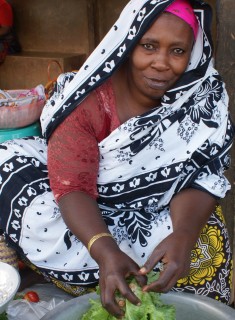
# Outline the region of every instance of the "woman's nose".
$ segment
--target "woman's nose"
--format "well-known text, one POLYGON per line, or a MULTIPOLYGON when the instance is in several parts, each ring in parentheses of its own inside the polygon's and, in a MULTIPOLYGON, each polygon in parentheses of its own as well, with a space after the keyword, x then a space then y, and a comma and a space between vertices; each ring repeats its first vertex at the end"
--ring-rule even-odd
POLYGON ((164 53, 157 52, 153 57, 152 63, 151 64, 152 68, 154 68, 160 71, 164 71, 169 69, 169 60, 168 56, 164 53))

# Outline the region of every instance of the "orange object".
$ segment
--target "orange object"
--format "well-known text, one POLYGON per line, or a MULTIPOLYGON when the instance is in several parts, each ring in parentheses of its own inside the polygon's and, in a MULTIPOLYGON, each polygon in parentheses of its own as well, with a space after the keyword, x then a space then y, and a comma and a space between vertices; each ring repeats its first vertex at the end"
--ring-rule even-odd
POLYGON ((26 300, 30 301, 28 302, 32 302, 36 303, 39 302, 40 299, 39 298, 38 294, 34 291, 29 291, 27 292, 26 292, 23 298, 26 300))

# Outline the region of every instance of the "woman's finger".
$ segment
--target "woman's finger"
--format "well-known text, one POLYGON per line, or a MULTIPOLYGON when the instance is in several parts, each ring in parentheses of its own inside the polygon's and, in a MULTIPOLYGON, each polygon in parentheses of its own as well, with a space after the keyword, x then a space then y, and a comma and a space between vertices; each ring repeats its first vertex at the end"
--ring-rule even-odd
MULTIPOLYGON (((147 281, 147 276, 145 275, 141 275, 137 274, 136 276, 135 274, 135 278, 140 287, 142 287, 146 285, 147 281)), ((139 271, 138 272, 139 274, 139 271)))
POLYGON ((124 313, 124 312, 120 307, 117 302, 115 298, 116 286, 112 285, 111 286, 103 287, 104 288, 103 290, 101 286, 101 302, 103 307, 112 315, 118 318, 119 318, 123 317, 124 313))
POLYGON ((189 266, 180 266, 178 263, 172 262, 164 264, 164 266, 163 271, 161 272, 158 280, 148 285, 143 287, 144 292, 145 291, 153 291, 160 292, 164 293, 169 291, 176 283, 179 279, 185 276, 189 273, 189 266))
POLYGON ((145 263, 139 271, 139 274, 145 275, 149 273, 149 272, 153 270, 153 269, 157 264, 157 263, 161 261, 164 256, 165 253, 166 252, 157 247, 154 250, 145 263))
POLYGON ((138 286, 134 284, 130 287, 126 282, 125 284, 123 284, 119 287, 119 291, 122 297, 123 297, 132 303, 132 304, 137 305, 141 303, 141 300, 135 295, 133 291, 136 288, 133 286, 138 286))
MULTIPOLYGON (((119 292, 121 297, 130 301, 132 304, 137 305, 141 303, 141 302, 137 296, 133 293, 132 289, 128 284, 125 278, 124 277, 122 282, 119 278, 117 281, 113 281, 109 284, 105 283, 104 289, 103 291, 101 287, 101 299, 103 307, 111 314, 116 317, 122 317, 124 314, 123 310, 121 309, 120 304, 118 304, 115 296, 116 292, 119 292)), ((142 285, 146 284, 146 277, 144 276, 136 276, 136 281, 139 281, 142 285)))

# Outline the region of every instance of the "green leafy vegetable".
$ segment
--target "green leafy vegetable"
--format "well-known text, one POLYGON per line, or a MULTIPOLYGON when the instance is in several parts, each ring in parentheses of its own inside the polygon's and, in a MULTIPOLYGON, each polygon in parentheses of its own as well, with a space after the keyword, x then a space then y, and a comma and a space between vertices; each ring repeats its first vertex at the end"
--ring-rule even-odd
POLYGON ((8 320, 7 314, 4 312, 5 313, 1 313, 0 316, 0 320, 8 320))
MULTIPOLYGON (((166 305, 161 301, 159 293, 147 292, 143 292, 141 288, 136 281, 134 277, 128 280, 130 287, 134 293, 142 302, 140 306, 136 306, 132 304, 127 300, 123 298, 117 292, 116 299, 120 306, 125 312, 125 316, 121 319, 126 320, 175 320, 175 307, 171 305, 166 305)), ((90 307, 86 313, 82 316, 82 320, 115 320, 116 318, 109 314, 102 306, 100 299, 94 300, 90 298, 90 307)), ((151 272, 148 276, 148 283, 155 281, 158 277, 158 273, 151 272)), ((99 285, 97 288, 97 295, 100 291, 99 285)))

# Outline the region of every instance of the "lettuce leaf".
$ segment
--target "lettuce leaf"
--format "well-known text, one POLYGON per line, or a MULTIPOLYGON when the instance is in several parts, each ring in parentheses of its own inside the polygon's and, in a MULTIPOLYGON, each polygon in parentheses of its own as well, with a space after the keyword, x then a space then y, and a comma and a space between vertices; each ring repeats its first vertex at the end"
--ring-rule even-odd
MULTIPOLYGON (((142 302, 140 306, 136 306, 131 303, 127 300, 122 298, 118 292, 116 295, 116 299, 122 303, 123 303, 123 309, 125 312, 125 316, 121 319, 126 320, 175 320, 175 307, 171 305, 165 305, 160 298, 161 294, 152 292, 143 292, 141 288, 133 277, 128 280, 130 287, 134 293, 142 302)), ((116 320, 116 318, 109 314, 102 306, 100 299, 96 300, 90 299, 90 307, 87 312, 83 315, 81 320, 116 320)), ((148 282, 152 282, 158 278, 159 274, 152 271, 148 276, 148 282)), ((99 285, 97 288, 97 295, 100 291, 99 285)))
POLYGON ((5 313, 1 313, 0 316, 0 320, 8 320, 7 314, 4 312, 5 313))
MULTIPOLYGON (((110 314, 103 308, 100 302, 100 300, 96 300, 90 299, 90 302, 91 306, 85 314, 83 315, 82 320, 100 319, 109 319, 110 314)), ((113 319, 115 319, 114 317, 113 319)))

